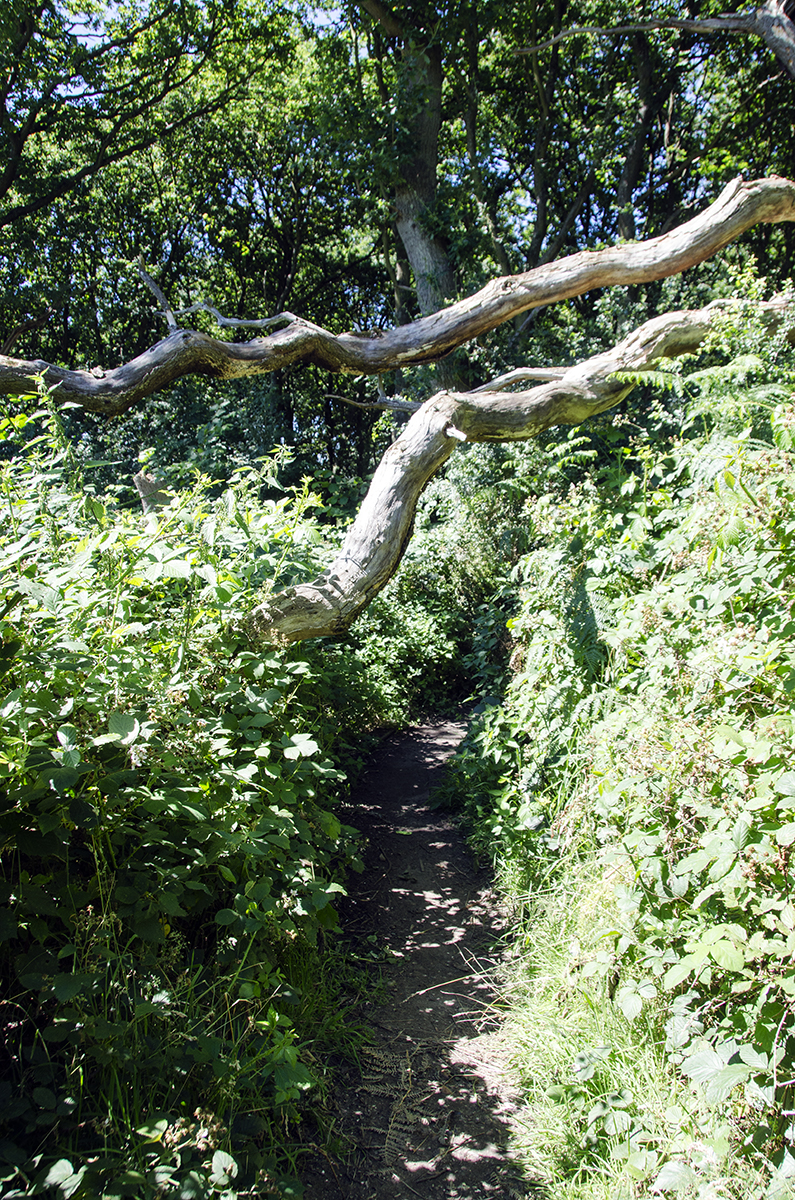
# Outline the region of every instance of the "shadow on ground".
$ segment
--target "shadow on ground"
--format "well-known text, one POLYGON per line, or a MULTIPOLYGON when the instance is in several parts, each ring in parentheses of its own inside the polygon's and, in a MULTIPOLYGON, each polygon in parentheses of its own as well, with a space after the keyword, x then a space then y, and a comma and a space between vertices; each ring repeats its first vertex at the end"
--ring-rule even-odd
POLYGON ((415 1195, 431 1200, 468 1200, 473 1197, 523 1197, 532 1193, 506 1151, 511 1120, 516 1112, 492 980, 504 923, 487 872, 475 864, 451 815, 431 808, 429 798, 443 766, 465 732, 462 723, 446 722, 418 728, 383 745, 343 818, 366 835, 365 872, 351 883, 351 894, 340 915, 352 953, 371 953, 375 944, 384 952, 383 974, 389 1000, 365 1015, 374 1041, 362 1051, 360 1068, 341 1068, 334 1102, 333 1135, 344 1149, 338 1157, 317 1157, 304 1173, 307 1200, 391 1200, 415 1195))

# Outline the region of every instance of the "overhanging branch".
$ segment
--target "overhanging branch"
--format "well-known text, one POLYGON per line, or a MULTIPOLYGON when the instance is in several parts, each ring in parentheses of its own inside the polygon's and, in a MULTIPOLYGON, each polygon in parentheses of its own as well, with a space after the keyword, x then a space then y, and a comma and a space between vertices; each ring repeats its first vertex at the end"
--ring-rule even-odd
POLYGON ((29 391, 31 375, 42 374, 47 384, 58 386, 60 398, 105 415, 117 415, 186 375, 195 374, 226 380, 259 375, 303 362, 349 374, 379 374, 388 370, 437 361, 462 344, 493 329, 522 312, 606 286, 637 284, 677 274, 706 260, 753 225, 795 220, 795 183, 775 176, 750 182, 735 179, 705 211, 677 229, 657 238, 572 255, 521 274, 494 279, 478 292, 431 315, 392 329, 334 334, 303 319, 286 314, 266 319, 267 323, 286 321, 285 327, 246 343, 224 342, 193 330, 177 330, 135 359, 113 370, 75 371, 39 360, 25 361, 0 355, 0 394, 23 394, 29 391))
POLYGON ((546 41, 514 51, 517 55, 535 54, 567 39, 580 35, 611 36, 626 33, 673 29, 702 34, 731 33, 750 33, 760 38, 775 55, 791 76, 795 77, 795 23, 788 17, 783 0, 766 0, 761 6, 743 13, 726 13, 712 18, 654 19, 612 26, 576 26, 562 31, 546 41))
MULTIPOLYGON (((328 570, 312 583, 289 588, 269 598, 250 615, 247 632, 255 639, 282 643, 342 633, 395 573, 411 534, 417 503, 425 485, 452 453, 459 441, 496 442, 527 440, 556 424, 577 424, 614 406, 633 389, 619 375, 644 369, 659 358, 671 358, 696 350, 726 313, 729 302, 716 302, 702 310, 673 312, 646 322, 614 347, 564 371, 559 378, 526 391, 511 393, 499 390, 464 393, 439 392, 410 419, 399 439, 388 449, 374 475, 370 489, 338 555, 328 570)), ((772 327, 792 318, 795 304, 789 297, 762 306, 763 315, 772 327)))

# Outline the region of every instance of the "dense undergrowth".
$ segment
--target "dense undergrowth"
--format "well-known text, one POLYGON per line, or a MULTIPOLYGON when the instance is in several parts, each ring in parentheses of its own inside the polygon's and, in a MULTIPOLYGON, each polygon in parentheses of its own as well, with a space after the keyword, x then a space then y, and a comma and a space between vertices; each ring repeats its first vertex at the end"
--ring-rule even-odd
MULTIPOLYGON (((524 929, 510 989, 510 1011, 525 1094, 521 1147, 531 1175, 558 1197, 632 1197, 653 1194, 774 1199, 795 1194, 795 909, 791 855, 795 839, 795 459, 795 382, 791 349, 783 340, 767 343, 749 315, 740 327, 727 327, 708 361, 657 377, 657 394, 673 398, 618 454, 606 454, 603 430, 572 435, 567 458, 570 485, 532 499, 536 545, 511 572, 521 603, 512 617, 509 682, 503 699, 487 698, 455 762, 450 791, 462 800, 478 852, 492 857, 524 929), (683 432, 670 436, 671 414, 683 432)), ((484 656, 483 693, 495 692, 492 661, 484 656)))
POLYGON ((311 519, 318 502, 306 483, 289 496, 277 491, 275 458, 243 471, 221 488, 202 476, 148 517, 92 484, 94 469, 68 440, 54 399, 43 393, 9 407, 1 420, 0 715, 4 735, 0 765, 0 968, 5 1045, 0 1088, 0 1190, 4 1196, 300 1195, 291 1145, 324 1140, 324 1092, 328 1052, 352 1050, 360 1033, 352 1007, 372 982, 337 950, 335 902, 358 863, 356 831, 343 826, 333 810, 382 725, 404 724, 419 708, 448 699, 460 683, 455 612, 423 609, 421 586, 395 604, 385 597, 348 641, 282 651, 249 646, 240 619, 260 595, 284 580, 312 571, 333 532, 311 519))
POLYGON ((374 978, 340 951, 335 904, 357 862, 357 835, 334 812, 380 728, 404 724, 477 688, 477 715, 450 777, 480 855, 491 856, 518 915, 510 1016, 526 1098, 522 1147, 531 1177, 570 1200, 659 1194, 780 1200, 795 1177, 794 903, 789 856, 795 841, 795 751, 792 557, 795 553, 795 392, 790 349, 748 318, 716 339, 704 361, 646 379, 647 418, 607 417, 538 445, 466 448, 425 492, 402 570, 346 638, 280 651, 249 646, 241 618, 268 589, 313 572, 339 537, 341 519, 304 483, 286 494, 277 486, 278 454, 218 485, 200 474, 148 517, 66 438, 60 410, 44 392, 7 408, 1 419, 0 788, 0 964, 4 1033, 0 1186, 3 1196, 300 1196, 298 1145, 334 1148, 327 1098, 329 1052, 356 1054, 360 1000, 374 978))

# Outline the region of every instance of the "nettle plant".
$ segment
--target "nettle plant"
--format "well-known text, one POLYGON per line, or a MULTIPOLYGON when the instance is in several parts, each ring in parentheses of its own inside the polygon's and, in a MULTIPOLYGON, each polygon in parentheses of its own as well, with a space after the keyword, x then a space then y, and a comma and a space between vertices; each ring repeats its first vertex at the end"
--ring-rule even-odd
MULTIPOLYGON (((734 355, 727 365, 685 366, 672 390, 687 414, 684 435, 672 440, 641 431, 619 454, 574 482, 566 501, 535 504, 534 519, 547 538, 515 571, 523 603, 511 626, 515 642, 512 677, 504 703, 485 707, 457 763, 477 846, 491 851, 517 896, 529 896, 566 867, 567 853, 598 855, 612 895, 608 916, 595 924, 576 962, 581 985, 632 1021, 651 1022, 671 1064, 730 1125, 707 1157, 702 1153, 704 1133, 656 1138, 641 1116, 643 1099, 616 1088, 619 1131, 609 1098, 590 1090, 581 1104, 584 1152, 623 1158, 631 1175, 667 1190, 721 1175, 720 1160, 733 1146, 770 1174, 769 1196, 784 1195, 795 1166, 795 898, 790 860, 795 840, 795 723, 791 714, 795 677, 795 375, 784 339, 768 348, 751 323, 745 331, 729 326, 722 341, 734 355)), ((560 1095, 583 1089, 577 1062, 560 1095)))
POLYGON ((306 486, 277 500, 260 499, 263 485, 273 491, 275 462, 244 472, 218 494, 203 477, 154 515, 124 509, 91 488, 91 468, 65 439, 59 411, 45 392, 35 413, 17 406, 0 420, 6 458, 0 465, 0 708, 4 737, 0 768, 0 963, 7 1056, 0 1085, 0 1176, 5 1196, 52 1190, 63 1196, 155 1195, 179 1182, 185 1195, 289 1194, 297 1185, 281 1175, 270 1151, 316 1077, 299 1051, 300 1014, 311 999, 292 983, 291 966, 324 930, 333 929, 345 871, 356 859, 356 836, 331 811, 345 776, 328 755, 328 723, 316 705, 314 667, 293 653, 255 652, 234 632, 255 588, 261 593, 311 562, 318 533, 306 515, 314 499, 306 486))

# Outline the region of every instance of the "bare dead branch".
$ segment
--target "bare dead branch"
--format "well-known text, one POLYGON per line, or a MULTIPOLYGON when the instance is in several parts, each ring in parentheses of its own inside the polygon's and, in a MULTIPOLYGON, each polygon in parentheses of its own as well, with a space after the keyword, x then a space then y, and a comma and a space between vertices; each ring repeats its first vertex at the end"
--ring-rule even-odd
POLYGON ((199 302, 187 308, 176 310, 176 316, 182 317, 202 311, 209 313, 220 327, 249 328, 258 328, 262 329, 271 328, 278 324, 290 323, 299 319, 292 313, 284 311, 268 318, 250 319, 231 318, 223 316, 218 309, 206 302, 199 302))
POLYGON ((327 398, 339 400, 351 406, 366 410, 383 411, 389 410, 415 413, 423 404, 417 401, 409 401, 402 397, 392 397, 384 395, 377 400, 357 401, 350 397, 335 393, 326 393, 327 398))
POLYGON ((759 37, 775 55, 791 76, 795 78, 795 26, 786 13, 783 0, 765 0, 762 6, 744 13, 726 13, 713 18, 683 19, 654 19, 613 26, 578 26, 562 31, 546 41, 514 51, 517 55, 534 55, 567 39, 580 35, 612 36, 625 33, 670 30, 709 34, 728 33, 751 33, 759 37))
MULTIPOLYGON (((496 442, 527 440, 556 424, 576 424, 619 403, 635 386, 616 376, 644 369, 658 359, 675 357, 696 350, 730 306, 729 302, 716 302, 701 310, 668 313, 645 323, 611 349, 566 370, 558 379, 521 393, 495 391, 457 394, 443 391, 432 397, 409 421, 400 437, 389 447, 375 473, 369 491, 336 559, 317 580, 278 592, 252 612, 246 629, 253 639, 282 643, 342 633, 396 571, 411 534, 418 499, 425 485, 449 457, 459 441, 496 442)), ((795 302, 790 296, 761 307, 772 328, 793 317, 795 302)))
POLYGON ((168 304, 164 294, 158 285, 145 269, 141 260, 138 265, 138 273, 143 282, 152 293, 159 305, 170 331, 176 331, 179 327, 174 313, 168 304))
POLYGON ((595 251, 584 251, 517 275, 494 279, 478 292, 431 315, 391 329, 335 334, 298 317, 279 314, 289 325, 246 343, 224 342, 192 330, 176 330, 143 354, 114 370, 74 371, 39 360, 23 361, 0 355, 0 394, 26 394, 31 375, 42 374, 48 385, 59 385, 59 397, 108 416, 121 413, 184 376, 194 374, 229 380, 263 374, 302 362, 349 374, 373 374, 439 360, 460 345, 491 330, 520 313, 583 293, 593 288, 642 283, 679 273, 710 257, 754 224, 795 220, 795 184, 778 176, 747 182, 737 179, 728 185, 714 203, 691 221, 659 237, 595 251))
POLYGON ((540 367, 520 367, 512 370, 474 389, 473 394, 489 391, 497 391, 505 389, 521 382, 540 381, 547 382, 557 380, 563 377, 569 368, 563 367, 544 368, 540 367))

